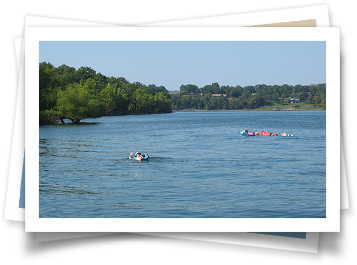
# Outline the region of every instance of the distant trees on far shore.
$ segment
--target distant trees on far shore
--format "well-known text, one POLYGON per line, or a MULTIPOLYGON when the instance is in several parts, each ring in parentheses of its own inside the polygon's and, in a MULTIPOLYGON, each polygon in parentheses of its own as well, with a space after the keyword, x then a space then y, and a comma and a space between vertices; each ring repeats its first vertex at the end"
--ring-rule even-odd
POLYGON ((77 69, 64 65, 55 68, 51 63, 41 62, 39 66, 39 125, 52 124, 69 119, 76 124, 86 118, 94 118, 111 115, 170 113, 172 109, 179 110, 193 109, 200 110, 219 110, 223 109, 230 110, 254 109, 275 104, 290 104, 290 102, 302 102, 321 109, 326 109, 326 84, 320 84, 304 86, 300 85, 269 85, 261 84, 253 86, 220 86, 217 82, 202 87, 192 84, 181 85, 179 94, 172 94, 163 86, 157 86, 153 84, 147 85, 137 82, 130 83, 123 77, 107 77, 89 67, 81 67, 77 69))
POLYGON ((306 85, 297 85, 293 86, 285 84, 283 85, 267 85, 263 84, 252 86, 220 86, 217 82, 200 88, 195 85, 189 84, 180 86, 180 94, 171 95, 172 104, 172 108, 178 110, 192 109, 207 110, 212 110, 225 109, 230 110, 253 109, 274 104, 289 104, 292 102, 303 102, 308 104, 312 104, 315 108, 326 109, 326 84, 306 85))

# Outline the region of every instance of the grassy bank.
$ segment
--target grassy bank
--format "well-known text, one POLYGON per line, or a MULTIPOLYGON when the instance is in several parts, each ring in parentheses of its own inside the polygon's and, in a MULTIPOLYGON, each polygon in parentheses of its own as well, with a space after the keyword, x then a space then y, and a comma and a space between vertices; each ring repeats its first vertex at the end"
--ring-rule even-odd
POLYGON ((194 109, 174 110, 175 111, 309 111, 320 110, 324 110, 326 109, 320 107, 313 104, 309 104, 305 102, 292 104, 284 104, 274 103, 270 102, 269 104, 255 109, 251 109, 231 110, 224 109, 216 110, 212 110, 194 109))
POLYGON ((257 110, 282 110, 280 111, 289 110, 325 110, 325 109, 319 106, 312 104, 311 104, 304 102, 292 104, 285 104, 275 103, 269 102, 271 103, 258 108, 257 110))

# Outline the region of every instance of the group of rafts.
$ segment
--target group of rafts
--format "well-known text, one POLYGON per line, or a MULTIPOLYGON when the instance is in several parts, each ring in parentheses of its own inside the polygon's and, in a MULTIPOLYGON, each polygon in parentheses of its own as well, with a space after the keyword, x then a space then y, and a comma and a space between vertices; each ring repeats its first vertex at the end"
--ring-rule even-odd
POLYGON ((285 132, 277 134, 275 133, 270 133, 266 131, 256 132, 251 132, 247 130, 246 130, 239 132, 242 134, 240 135, 247 136, 258 136, 256 135, 265 136, 279 136, 277 135, 284 136, 293 136, 293 134, 289 134, 285 132))
MULTIPOLYGON (((255 132, 251 132, 247 130, 239 132, 244 136, 259 136, 257 135, 264 136, 279 136, 277 135, 284 136, 293 136, 293 134, 289 134, 285 132, 277 134, 266 132, 268 131, 255 132)), ((149 156, 147 153, 143 154, 139 152, 134 153, 136 154, 132 153, 129 156, 130 161, 131 160, 137 160, 139 161, 146 160, 150 157, 149 156)))

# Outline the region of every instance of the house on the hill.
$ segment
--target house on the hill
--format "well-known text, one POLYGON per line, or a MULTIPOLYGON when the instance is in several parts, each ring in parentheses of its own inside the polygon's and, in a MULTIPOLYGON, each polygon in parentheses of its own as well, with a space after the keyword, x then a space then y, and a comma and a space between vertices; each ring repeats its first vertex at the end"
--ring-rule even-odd
POLYGON ((180 93, 180 91, 176 90, 174 91, 168 91, 168 95, 169 94, 175 95, 180 93))
POLYGON ((212 94, 212 97, 225 97, 228 95, 224 94, 212 94))
POLYGON ((299 103, 300 102, 299 98, 292 97, 288 97, 290 98, 286 98, 291 102, 289 103, 299 103))

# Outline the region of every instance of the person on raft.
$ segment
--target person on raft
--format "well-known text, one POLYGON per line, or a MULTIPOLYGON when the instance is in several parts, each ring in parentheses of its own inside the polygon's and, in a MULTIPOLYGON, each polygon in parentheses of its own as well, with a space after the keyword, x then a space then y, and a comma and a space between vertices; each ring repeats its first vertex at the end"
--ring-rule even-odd
POLYGON ((136 157, 140 159, 141 159, 144 157, 140 154, 142 153, 136 152, 135 154, 135 158, 136 157))
POLYGON ((267 136, 276 136, 279 134, 273 133, 268 133, 267 131, 255 132, 248 132, 248 130, 245 130, 246 134, 249 135, 253 135, 258 136, 256 135, 267 136))
POLYGON ((284 132, 280 135, 283 136, 295 136, 292 134, 288 134, 285 132, 284 132))
POLYGON ((266 131, 262 131, 260 132, 256 132, 255 135, 270 136, 276 136, 278 135, 273 133, 269 133, 266 131))
POLYGON ((257 133, 251 132, 250 133, 247 129, 246 131, 245 129, 246 135, 253 136, 257 135, 255 134, 257 133))

